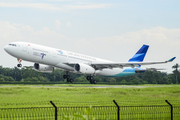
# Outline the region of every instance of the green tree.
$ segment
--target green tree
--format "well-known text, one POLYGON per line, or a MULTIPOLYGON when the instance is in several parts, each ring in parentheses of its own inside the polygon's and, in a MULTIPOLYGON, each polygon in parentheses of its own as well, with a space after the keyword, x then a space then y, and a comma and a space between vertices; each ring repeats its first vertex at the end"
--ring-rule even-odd
POLYGON ((180 67, 178 63, 177 63, 171 67, 176 70, 172 72, 175 74, 176 80, 176 84, 178 84, 178 75, 179 73, 178 68, 180 67))
POLYGON ((15 81, 21 81, 22 77, 21 74, 21 70, 19 68, 15 67, 11 70, 13 70, 13 76, 12 76, 15 81))
POLYGON ((85 76, 81 75, 83 76, 78 77, 73 81, 77 82, 86 82, 87 81, 85 76))
POLYGON ((38 76, 38 81, 42 82, 46 82, 50 80, 47 78, 42 76, 38 76))
POLYGON ((102 77, 96 76, 95 79, 97 82, 103 82, 102 77))
POLYGON ((4 76, 4 80, 7 81, 14 81, 14 79, 10 76, 4 76))
POLYGON ((4 80, 4 78, 0 78, 0 82, 3 82, 4 80))
POLYGON ((127 84, 126 80, 124 78, 120 83, 124 85, 125 84, 127 84))
POLYGON ((162 84, 163 83, 162 74, 160 71, 153 70, 151 71, 146 71, 143 76, 143 80, 146 81, 147 81, 148 84, 162 84))
POLYGON ((109 78, 108 77, 107 82, 116 82, 116 79, 114 78, 109 78))
POLYGON ((32 78, 28 77, 24 79, 23 80, 23 81, 30 82, 39 82, 38 78, 36 77, 30 77, 32 78))
POLYGON ((33 70, 33 66, 25 66, 27 67, 23 67, 21 70, 22 75, 21 73, 22 79, 35 77, 42 76, 42 73, 40 72, 36 72, 38 71, 33 70))

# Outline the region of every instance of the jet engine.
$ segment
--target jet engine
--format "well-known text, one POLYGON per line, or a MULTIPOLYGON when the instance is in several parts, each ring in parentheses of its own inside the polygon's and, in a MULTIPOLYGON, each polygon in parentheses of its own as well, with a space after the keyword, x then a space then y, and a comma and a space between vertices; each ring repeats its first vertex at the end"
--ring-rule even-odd
POLYGON ((36 63, 34 65, 34 70, 38 71, 38 72, 51 73, 54 71, 54 67, 48 65, 44 65, 36 63))
POLYGON ((85 74, 94 74, 95 70, 94 68, 86 64, 80 63, 76 64, 75 63, 74 69, 77 73, 78 72, 85 74))

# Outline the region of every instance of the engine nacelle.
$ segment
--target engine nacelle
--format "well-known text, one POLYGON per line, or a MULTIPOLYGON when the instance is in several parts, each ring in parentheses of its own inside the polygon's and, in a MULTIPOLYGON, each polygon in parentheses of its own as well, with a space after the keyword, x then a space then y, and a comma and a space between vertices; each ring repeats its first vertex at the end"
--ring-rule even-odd
POLYGON ((92 67, 86 64, 80 63, 76 64, 75 63, 74 69, 75 71, 85 74, 94 74, 95 73, 95 69, 92 67))
POLYGON ((38 72, 51 73, 54 71, 54 67, 47 65, 42 65, 41 63, 41 65, 37 63, 35 63, 34 66, 34 70, 38 71, 38 72))

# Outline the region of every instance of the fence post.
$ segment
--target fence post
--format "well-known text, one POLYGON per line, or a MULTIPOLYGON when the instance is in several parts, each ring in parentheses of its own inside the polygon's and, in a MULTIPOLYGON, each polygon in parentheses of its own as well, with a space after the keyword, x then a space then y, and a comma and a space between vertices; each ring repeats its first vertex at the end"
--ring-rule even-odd
POLYGON ((169 104, 171 108, 171 120, 173 120, 173 108, 172 104, 167 101, 169 100, 165 100, 165 102, 169 104))
POLYGON ((113 101, 117 107, 118 108, 117 113, 117 120, 120 120, 120 114, 119 116, 120 112, 120 108, 116 101, 114 99, 113 101))
POLYGON ((57 108, 55 104, 51 101, 50 102, 53 106, 55 109, 55 120, 57 120, 57 108))

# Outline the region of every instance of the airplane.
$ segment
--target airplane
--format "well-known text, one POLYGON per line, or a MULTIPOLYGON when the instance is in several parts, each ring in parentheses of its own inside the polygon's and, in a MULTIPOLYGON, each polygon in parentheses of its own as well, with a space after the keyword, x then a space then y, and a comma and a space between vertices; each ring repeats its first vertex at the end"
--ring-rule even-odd
POLYGON ((60 49, 52 48, 44 46, 26 42, 12 42, 4 47, 4 50, 9 54, 14 57, 18 60, 19 64, 17 64, 17 67, 22 67, 22 63, 21 65, 22 60, 32 62, 34 63, 34 70, 41 72, 50 73, 54 71, 54 68, 58 68, 63 70, 67 73, 63 75, 63 79, 67 79, 67 82, 73 82, 73 80, 68 73, 72 72, 80 74, 87 74, 86 80, 87 79, 91 84, 95 84, 97 83, 93 76, 117 77, 119 77, 131 75, 138 73, 143 73, 147 71, 152 69, 145 69, 140 67, 143 65, 159 64, 171 62, 177 57, 174 57, 166 61, 158 62, 143 62, 145 56, 148 50, 149 46, 150 45, 143 45, 136 53, 132 58, 130 58, 128 62, 115 62, 85 55, 68 51, 60 49))

